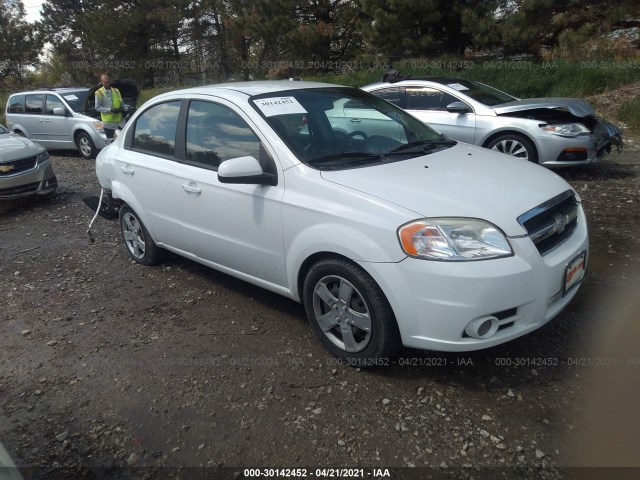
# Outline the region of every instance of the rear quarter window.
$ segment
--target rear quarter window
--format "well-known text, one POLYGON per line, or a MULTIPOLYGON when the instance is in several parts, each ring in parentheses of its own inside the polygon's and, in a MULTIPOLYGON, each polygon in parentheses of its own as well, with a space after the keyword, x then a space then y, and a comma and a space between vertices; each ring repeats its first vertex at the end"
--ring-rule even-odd
POLYGON ((181 101, 170 101, 152 106, 139 116, 136 121, 132 143, 132 149, 146 153, 166 157, 173 157, 175 154, 175 149, 178 119, 180 111, 181 101))
POLYGON ((24 113, 24 105, 25 95, 15 95, 9 98, 7 105, 7 113, 24 113))

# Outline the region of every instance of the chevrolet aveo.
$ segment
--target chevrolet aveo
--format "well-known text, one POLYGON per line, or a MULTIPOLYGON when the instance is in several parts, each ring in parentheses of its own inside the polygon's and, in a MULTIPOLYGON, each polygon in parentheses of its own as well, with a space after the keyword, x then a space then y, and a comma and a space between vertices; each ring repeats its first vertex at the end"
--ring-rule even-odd
POLYGON ((167 93, 154 98, 141 107, 116 140, 99 154, 95 168, 110 208, 118 208, 123 240, 130 257, 144 265, 158 263, 165 249, 302 303, 314 334, 333 355, 353 365, 377 365, 403 346, 442 351, 471 351, 497 345, 537 329, 557 315, 575 295, 586 269, 588 244, 586 220, 578 195, 562 178, 544 168, 500 153, 449 140, 397 107, 361 90, 320 83, 272 81, 222 84, 167 93))

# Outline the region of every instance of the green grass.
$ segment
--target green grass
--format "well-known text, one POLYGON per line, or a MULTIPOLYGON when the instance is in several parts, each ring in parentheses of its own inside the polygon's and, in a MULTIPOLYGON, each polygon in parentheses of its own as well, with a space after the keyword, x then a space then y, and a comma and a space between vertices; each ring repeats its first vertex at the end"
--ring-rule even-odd
POLYGON ((636 96, 632 100, 621 105, 619 109, 618 114, 619 118, 624 122, 630 127, 634 129, 640 129, 640 96, 636 96))
MULTIPOLYGON (((520 98, 547 97, 557 96, 568 97, 584 97, 612 90, 626 84, 640 82, 640 61, 614 62, 579 61, 535 62, 528 60, 515 61, 503 60, 450 60, 414 59, 394 63, 394 67, 406 76, 420 77, 429 76, 450 76, 479 81, 495 87, 520 98)), ((302 76, 307 80, 315 80, 354 86, 360 86, 380 80, 385 70, 379 66, 359 70, 348 74, 327 74, 315 76, 302 76)))

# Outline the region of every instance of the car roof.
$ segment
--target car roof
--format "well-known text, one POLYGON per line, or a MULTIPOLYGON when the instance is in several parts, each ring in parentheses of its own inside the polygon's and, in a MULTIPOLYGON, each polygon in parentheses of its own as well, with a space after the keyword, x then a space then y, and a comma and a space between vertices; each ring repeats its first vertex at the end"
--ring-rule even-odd
POLYGON ((84 91, 88 91, 90 87, 82 86, 76 87, 53 87, 55 88, 43 87, 34 89, 26 91, 17 92, 12 95, 19 95, 39 93, 48 93, 52 92, 62 94, 72 92, 84 91))
POLYGON ((253 96, 268 93, 276 93, 280 91, 285 91, 305 89, 333 87, 339 87, 346 88, 343 86, 326 83, 303 81, 272 80, 270 81, 257 81, 235 82, 216 84, 168 92, 164 95, 168 96, 179 94, 194 94, 217 95, 224 93, 228 94, 233 92, 243 94, 249 96, 253 96))
POLYGON ((429 82, 438 83, 443 85, 456 84, 460 84, 467 87, 472 87, 472 81, 458 77, 436 76, 430 77, 416 77, 402 78, 398 80, 390 82, 378 82, 371 84, 365 86, 368 87, 401 84, 415 82, 413 83, 425 82, 429 82))

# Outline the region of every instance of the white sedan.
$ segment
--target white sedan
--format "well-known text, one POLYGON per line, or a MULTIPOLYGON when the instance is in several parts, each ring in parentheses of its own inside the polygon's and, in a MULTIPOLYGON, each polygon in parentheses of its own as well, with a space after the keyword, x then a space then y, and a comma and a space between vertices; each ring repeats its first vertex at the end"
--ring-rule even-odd
POLYGON ((222 84, 166 93, 146 102, 112 144, 97 157, 96 173, 112 205, 119 207, 120 226, 129 256, 146 266, 159 262, 165 249, 303 303, 314 334, 331 353, 352 365, 385 365, 400 346, 447 351, 469 351, 500 344, 539 328, 560 312, 575 295, 586 268, 588 244, 586 220, 577 194, 563 179, 541 167, 488 150, 447 139, 399 108, 358 89, 308 82, 273 81, 222 84), (351 120, 369 118, 355 125, 351 120))

